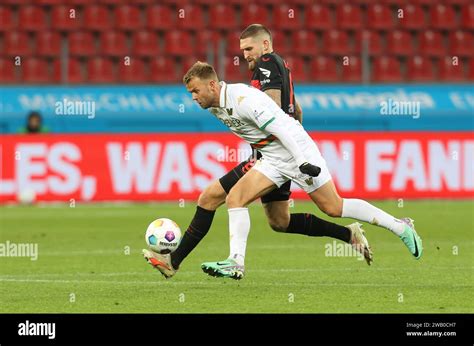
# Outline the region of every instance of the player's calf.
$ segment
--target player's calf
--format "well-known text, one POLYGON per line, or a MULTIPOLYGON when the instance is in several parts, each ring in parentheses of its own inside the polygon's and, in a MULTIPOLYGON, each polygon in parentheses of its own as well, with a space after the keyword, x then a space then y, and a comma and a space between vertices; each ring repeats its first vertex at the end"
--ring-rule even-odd
POLYGON ((218 180, 216 180, 203 190, 200 195, 197 202, 198 206, 207 210, 216 210, 221 204, 225 203, 226 197, 226 193, 221 184, 218 180))

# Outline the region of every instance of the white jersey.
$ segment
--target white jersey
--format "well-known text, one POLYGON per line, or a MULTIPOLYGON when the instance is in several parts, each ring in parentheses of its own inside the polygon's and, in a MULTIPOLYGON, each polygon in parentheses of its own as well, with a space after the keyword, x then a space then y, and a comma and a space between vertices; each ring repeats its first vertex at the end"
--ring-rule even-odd
POLYGON ((228 84, 221 82, 220 107, 212 107, 208 109, 235 134, 250 144, 253 148, 257 149, 268 159, 287 162, 294 159, 299 165, 309 160, 304 157, 304 152, 310 147, 317 149, 313 141, 298 121, 288 115, 265 93, 251 86, 244 84, 228 84))

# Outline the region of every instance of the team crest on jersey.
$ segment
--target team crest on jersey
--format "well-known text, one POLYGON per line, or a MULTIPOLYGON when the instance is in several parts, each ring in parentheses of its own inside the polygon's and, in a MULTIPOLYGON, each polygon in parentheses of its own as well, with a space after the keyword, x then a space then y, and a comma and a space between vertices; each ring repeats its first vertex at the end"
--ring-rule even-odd
POLYGON ((267 69, 261 68, 258 69, 262 72, 263 76, 264 74, 267 78, 270 77, 271 71, 267 69))
POLYGON ((240 104, 243 100, 245 97, 246 96, 239 96, 237 100, 238 101, 238 105, 240 105, 240 104))

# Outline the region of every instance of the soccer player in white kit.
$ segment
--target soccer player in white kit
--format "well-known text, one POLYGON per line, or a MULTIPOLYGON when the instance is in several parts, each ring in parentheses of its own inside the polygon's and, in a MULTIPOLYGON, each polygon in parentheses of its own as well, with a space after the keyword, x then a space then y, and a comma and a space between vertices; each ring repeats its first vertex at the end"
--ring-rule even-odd
POLYGON ((226 261, 202 263, 202 268, 205 272, 213 271, 214 276, 223 276, 238 279, 242 278, 244 273, 244 262, 247 238, 250 230, 250 219, 247 206, 253 201, 290 180, 298 184, 324 213, 333 217, 348 217, 386 228, 400 237, 415 258, 419 259, 422 254, 422 241, 414 229, 413 220, 408 218, 398 219, 365 201, 358 199, 343 199, 338 195, 325 161, 314 142, 299 122, 285 114, 269 96, 257 89, 244 84, 228 84, 219 81, 212 66, 198 61, 189 70, 183 78, 184 83, 194 99, 203 109, 208 109, 234 133, 262 153, 262 157, 249 172, 242 177, 227 195, 226 202, 229 214, 230 256, 226 261), (223 275, 218 275, 221 270, 223 275))

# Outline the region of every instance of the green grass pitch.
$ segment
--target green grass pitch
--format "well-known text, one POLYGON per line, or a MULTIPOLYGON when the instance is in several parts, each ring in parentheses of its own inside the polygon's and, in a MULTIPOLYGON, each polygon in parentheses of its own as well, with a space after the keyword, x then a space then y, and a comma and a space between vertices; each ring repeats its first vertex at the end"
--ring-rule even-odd
MULTIPOLYGON (((404 201, 402 208, 395 200, 372 202, 377 206, 399 217, 409 216, 415 219, 418 232, 423 237, 425 253, 420 261, 414 260, 400 240, 388 231, 368 224, 364 225, 375 256, 373 265, 369 267, 365 262, 349 256, 326 256, 326 244, 332 244, 332 239, 275 233, 269 228, 260 202, 250 205, 252 227, 247 248, 246 277, 240 281, 209 277, 200 270, 200 262, 225 259, 228 254, 227 212, 224 206, 217 213, 209 234, 187 258, 174 278, 166 280, 146 263, 140 252, 145 244, 144 233, 148 224, 157 217, 172 218, 185 230, 194 213, 195 204, 188 202, 183 208, 176 204, 78 204, 72 209, 69 204, 37 206, 0 206, 0 243, 38 243, 38 257, 36 261, 23 257, 0 257, 0 313, 31 313, 48 312, 75 313, 94 312, 117 313, 384 313, 453 313, 474 311, 473 265, 474 201, 404 201)), ((311 212, 330 221, 312 203, 296 201, 290 212, 311 212)), ((353 222, 349 219, 337 219, 337 223, 346 224, 353 222)))

